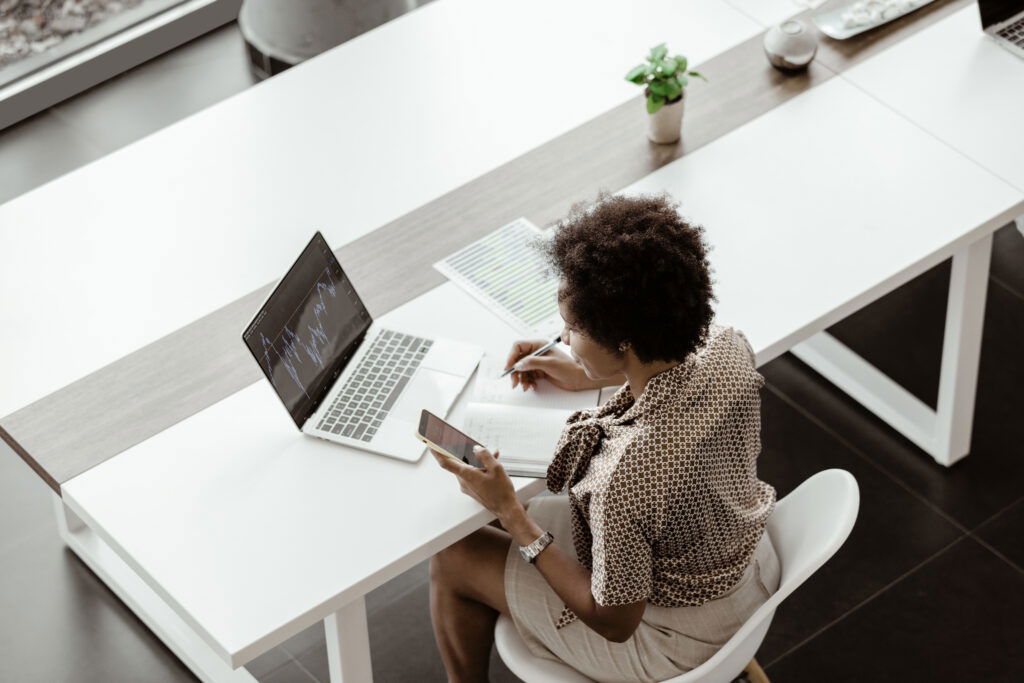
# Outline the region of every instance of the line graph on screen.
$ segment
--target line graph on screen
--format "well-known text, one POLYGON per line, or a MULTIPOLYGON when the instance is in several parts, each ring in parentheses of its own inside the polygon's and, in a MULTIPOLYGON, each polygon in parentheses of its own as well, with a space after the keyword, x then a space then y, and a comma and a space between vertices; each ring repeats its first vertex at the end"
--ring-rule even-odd
POLYGON ((300 371, 308 362, 318 367, 313 373, 326 369, 323 352, 332 343, 325 324, 330 314, 328 303, 337 297, 337 287, 329 268, 324 268, 321 275, 314 284, 301 305, 297 307, 276 337, 270 339, 260 331, 261 361, 267 376, 273 385, 278 388, 274 367, 279 363, 284 367, 292 381, 309 399, 308 382, 300 371))

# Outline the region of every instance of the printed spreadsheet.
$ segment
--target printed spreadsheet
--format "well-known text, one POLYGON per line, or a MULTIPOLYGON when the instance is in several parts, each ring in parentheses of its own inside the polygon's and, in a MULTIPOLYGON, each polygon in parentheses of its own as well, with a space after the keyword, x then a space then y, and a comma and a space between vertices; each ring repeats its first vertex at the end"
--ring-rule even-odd
POLYGON ((525 335, 551 337, 561 330, 562 323, 557 304, 558 278, 546 260, 540 245, 546 238, 545 233, 525 218, 519 218, 434 264, 435 268, 484 304, 497 315, 525 335))

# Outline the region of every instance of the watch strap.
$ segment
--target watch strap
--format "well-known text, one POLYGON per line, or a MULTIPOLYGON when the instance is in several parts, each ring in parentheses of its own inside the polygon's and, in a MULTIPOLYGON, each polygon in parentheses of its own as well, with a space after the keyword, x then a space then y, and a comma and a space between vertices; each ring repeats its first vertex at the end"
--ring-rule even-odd
POLYGON ((545 531, 542 535, 526 546, 519 546, 520 553, 526 562, 530 564, 535 563, 537 556, 555 539, 549 531, 545 531))

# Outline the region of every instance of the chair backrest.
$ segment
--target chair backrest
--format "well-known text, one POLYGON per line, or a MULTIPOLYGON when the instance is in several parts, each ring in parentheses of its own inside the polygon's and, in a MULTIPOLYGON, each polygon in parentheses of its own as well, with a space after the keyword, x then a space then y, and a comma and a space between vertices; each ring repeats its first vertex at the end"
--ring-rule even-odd
POLYGON ((846 540, 853 527, 859 507, 859 489, 853 476, 844 470, 832 469, 817 473, 806 480, 786 497, 778 501, 767 527, 780 562, 781 576, 779 589, 747 621, 733 637, 711 658, 695 669, 664 683, 727 683, 734 679, 755 654, 765 635, 778 604, 790 594, 828 560, 846 540))

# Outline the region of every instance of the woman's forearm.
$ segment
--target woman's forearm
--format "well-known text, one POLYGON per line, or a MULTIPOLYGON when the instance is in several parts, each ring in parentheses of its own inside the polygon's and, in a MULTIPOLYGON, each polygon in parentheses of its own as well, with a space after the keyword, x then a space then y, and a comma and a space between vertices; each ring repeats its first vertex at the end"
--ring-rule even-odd
MULTIPOLYGON (((623 642, 631 636, 642 616, 645 603, 616 606, 601 606, 594 599, 591 590, 591 572, 575 559, 552 544, 537 557, 535 565, 555 592, 576 615, 590 628, 607 639, 617 642, 623 642)), ((520 505, 499 518, 503 527, 509 532, 516 543, 525 546, 532 542, 544 533, 543 529, 532 520, 524 508, 520 505)))

